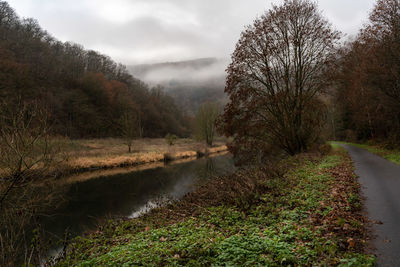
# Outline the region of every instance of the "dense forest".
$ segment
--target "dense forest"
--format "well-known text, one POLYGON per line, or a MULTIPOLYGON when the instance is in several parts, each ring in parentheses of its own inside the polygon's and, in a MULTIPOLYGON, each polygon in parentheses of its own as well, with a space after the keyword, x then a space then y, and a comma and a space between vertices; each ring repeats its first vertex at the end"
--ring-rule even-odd
POLYGON ((388 144, 389 146, 396 147, 400 145, 400 64, 400 2, 396 0, 379 0, 370 15, 368 24, 363 28, 355 39, 340 49, 337 62, 334 66, 334 84, 335 91, 333 104, 331 110, 334 115, 335 129, 333 138, 344 139, 351 141, 365 141, 371 139, 388 144))
POLYGON ((6 1, 0 1, 0 95, 2 100, 18 105, 22 102, 37 101, 44 105, 51 115, 53 133, 74 138, 119 136, 121 117, 127 112, 136 114, 143 136, 148 137, 162 137, 169 133, 187 137, 189 130, 187 120, 171 98, 159 89, 151 89, 146 84, 132 76, 123 65, 117 63, 107 56, 91 50, 86 50, 80 45, 68 42, 64 43, 55 39, 41 27, 35 19, 21 19, 6 1))

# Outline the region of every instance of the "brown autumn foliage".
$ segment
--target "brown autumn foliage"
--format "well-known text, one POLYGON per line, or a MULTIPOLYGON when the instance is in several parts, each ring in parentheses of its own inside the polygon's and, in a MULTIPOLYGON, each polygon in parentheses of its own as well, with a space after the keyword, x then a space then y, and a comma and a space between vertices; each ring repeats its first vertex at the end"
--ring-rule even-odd
POLYGON ((158 89, 152 89, 129 73, 125 66, 117 63, 107 56, 91 50, 86 50, 80 45, 68 42, 61 42, 42 29, 36 20, 29 18, 20 18, 6 1, 0 1, 0 98, 6 98, 11 102, 22 97, 24 101, 40 100, 47 104, 47 108, 53 116, 52 134, 57 134, 73 138, 108 137, 120 137, 119 120, 126 110, 140 110, 144 137, 162 137, 169 133, 184 136, 189 136, 189 123, 175 104, 173 99, 158 89))
POLYGON ((328 64, 333 61, 333 54, 340 34, 332 28, 328 21, 323 18, 316 4, 306 0, 287 0, 280 6, 274 6, 251 25, 243 32, 232 57, 232 62, 227 70, 228 76, 225 91, 229 96, 230 100, 219 122, 220 130, 234 139, 229 148, 237 155, 244 155, 248 158, 262 157, 273 154, 272 151, 282 151, 292 155, 307 150, 312 144, 318 140, 323 123, 324 106, 319 97, 329 84, 325 76, 328 64))
POLYGON ((378 0, 370 15, 369 22, 360 32, 356 39, 343 48, 338 67, 336 103, 339 108, 339 119, 338 126, 339 138, 345 139, 350 132, 354 132, 353 137, 358 140, 379 139, 393 146, 400 146, 400 0, 378 0))

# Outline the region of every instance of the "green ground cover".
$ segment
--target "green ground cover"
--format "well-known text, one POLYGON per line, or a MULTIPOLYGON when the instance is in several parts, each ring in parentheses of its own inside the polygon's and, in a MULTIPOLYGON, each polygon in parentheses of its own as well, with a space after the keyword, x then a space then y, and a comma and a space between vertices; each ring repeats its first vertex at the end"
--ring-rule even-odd
POLYGON ((289 159, 291 167, 282 175, 271 177, 258 169, 246 173, 258 176, 257 183, 260 183, 250 201, 220 202, 220 204, 198 205, 191 199, 188 207, 199 206, 187 215, 173 217, 171 214, 179 214, 182 210, 175 208, 173 204, 155 211, 143 217, 131 220, 112 221, 95 233, 75 239, 70 246, 67 256, 56 265, 63 266, 234 266, 303 266, 310 265, 370 266, 374 265, 374 257, 365 253, 366 235, 365 218, 360 214, 362 206, 359 189, 350 159, 344 151, 337 148, 324 157, 304 156, 289 159))

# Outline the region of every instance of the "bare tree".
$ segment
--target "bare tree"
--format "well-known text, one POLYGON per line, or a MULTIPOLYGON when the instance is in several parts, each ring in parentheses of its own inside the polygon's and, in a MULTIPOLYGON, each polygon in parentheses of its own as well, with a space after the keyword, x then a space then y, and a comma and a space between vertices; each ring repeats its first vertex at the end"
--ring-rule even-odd
POLYGON ((142 132, 141 121, 140 116, 136 113, 138 112, 130 111, 125 111, 121 117, 120 120, 121 132, 126 144, 128 147, 128 152, 131 153, 132 151, 132 145, 134 140, 142 136, 142 132))
POLYGON ((48 121, 48 113, 37 102, 25 103, 21 103, 14 105, 3 102, 0 106, 0 180, 2 184, 0 194, 0 207, 10 192, 14 188, 29 182, 36 177, 42 177, 54 161, 54 156, 57 152, 49 135, 50 127, 48 121))
POLYGON ((214 103, 208 102, 201 105, 196 115, 196 133, 197 137, 201 140, 205 140, 208 146, 212 146, 214 138, 216 131, 215 123, 217 118, 220 114, 220 107, 218 103, 214 103))
POLYGON ((30 243, 27 239, 26 226, 30 224, 36 213, 52 199, 57 190, 49 187, 50 183, 43 183, 39 185, 50 172, 54 171, 53 164, 57 164, 56 154, 59 155, 60 142, 50 138, 49 133, 48 113, 36 102, 18 102, 14 104, 7 102, 0 103, 0 222, 0 265, 5 266, 18 264, 24 262, 28 265, 41 263, 40 255, 38 247, 30 248, 30 243))
POLYGON ((291 155, 306 150, 318 137, 322 122, 323 106, 317 96, 327 87, 328 82, 325 76, 326 67, 333 59, 334 52, 340 36, 322 16, 318 9, 316 4, 306 0, 285 0, 282 6, 273 5, 272 9, 265 13, 243 32, 232 57, 232 62, 228 68, 227 86, 224 91, 230 96, 230 100, 220 121, 220 128, 227 136, 233 136, 234 140, 230 147, 235 152, 254 149, 264 154, 268 154, 271 147, 278 147, 291 155))

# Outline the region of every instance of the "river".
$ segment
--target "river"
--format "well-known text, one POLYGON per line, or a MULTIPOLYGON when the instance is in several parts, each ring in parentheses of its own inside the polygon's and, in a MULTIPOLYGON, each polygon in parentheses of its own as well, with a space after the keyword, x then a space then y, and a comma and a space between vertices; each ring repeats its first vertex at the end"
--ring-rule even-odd
MULTIPOLYGON (((120 173, 114 169, 111 176, 108 171, 94 173, 89 179, 80 179, 76 182, 66 184, 63 197, 64 203, 59 207, 40 218, 40 224, 45 231, 45 238, 53 240, 62 239, 66 231, 73 237, 97 228, 99 223, 109 218, 122 217, 136 217, 157 205, 161 199, 178 199, 194 189, 196 185, 218 175, 226 174, 234 171, 233 157, 229 154, 199 159, 187 162, 170 164, 149 169, 128 171, 121 169, 120 173)), ((59 245, 52 243, 53 253, 59 245)))

